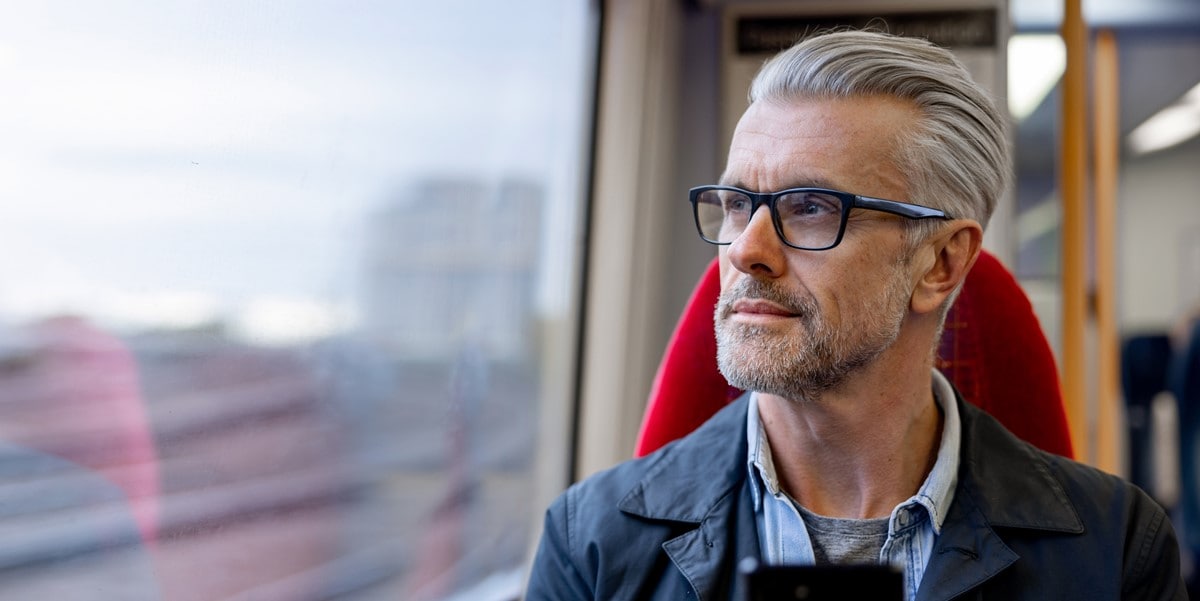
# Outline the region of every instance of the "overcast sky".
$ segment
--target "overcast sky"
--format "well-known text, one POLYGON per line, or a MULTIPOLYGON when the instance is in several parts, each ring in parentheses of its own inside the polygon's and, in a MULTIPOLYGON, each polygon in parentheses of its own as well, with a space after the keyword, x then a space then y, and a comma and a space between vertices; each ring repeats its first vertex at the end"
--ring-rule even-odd
MULTIPOLYGON (((312 324, 354 305, 360 233, 368 216, 415 177, 432 174, 493 179, 516 173, 543 179, 553 195, 571 194, 588 77, 583 68, 589 45, 585 9, 560 0, 399 2, 7 2, 0 28, 0 207, 0 317, 11 322, 69 310, 119 324, 186 322, 216 316, 310 314, 312 324)), ((559 224, 574 217, 560 206, 559 224)), ((547 244, 570 244, 569 236, 547 244)))

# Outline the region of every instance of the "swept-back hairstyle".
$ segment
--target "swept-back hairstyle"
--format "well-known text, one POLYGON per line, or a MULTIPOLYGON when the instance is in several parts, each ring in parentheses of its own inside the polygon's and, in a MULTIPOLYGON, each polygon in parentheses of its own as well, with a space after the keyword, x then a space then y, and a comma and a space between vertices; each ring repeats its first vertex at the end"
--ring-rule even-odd
MULTIPOLYGON (((750 88, 750 102, 839 97, 886 96, 907 100, 921 115, 909 131, 902 132, 892 156, 898 167, 908 176, 909 201, 941 209, 952 217, 976 219, 984 228, 1010 179, 1011 168, 1006 119, 986 91, 972 80, 966 68, 948 51, 925 40, 868 31, 838 31, 809 37, 768 61, 757 74, 750 88)), ((939 225, 934 221, 915 222, 914 242, 939 225)))

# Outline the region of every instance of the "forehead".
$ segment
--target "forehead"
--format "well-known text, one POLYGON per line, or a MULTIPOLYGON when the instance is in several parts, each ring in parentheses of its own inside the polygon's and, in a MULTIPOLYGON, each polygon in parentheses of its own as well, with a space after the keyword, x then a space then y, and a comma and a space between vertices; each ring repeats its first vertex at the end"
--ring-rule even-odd
POLYGON ((800 186, 815 186, 835 188, 858 194, 895 198, 906 190, 905 179, 895 160, 897 144, 902 143, 904 132, 915 124, 918 114, 915 107, 902 100, 873 96, 835 99, 802 99, 782 101, 760 101, 753 104, 742 117, 732 139, 728 164, 721 182, 758 191, 771 191, 800 186))

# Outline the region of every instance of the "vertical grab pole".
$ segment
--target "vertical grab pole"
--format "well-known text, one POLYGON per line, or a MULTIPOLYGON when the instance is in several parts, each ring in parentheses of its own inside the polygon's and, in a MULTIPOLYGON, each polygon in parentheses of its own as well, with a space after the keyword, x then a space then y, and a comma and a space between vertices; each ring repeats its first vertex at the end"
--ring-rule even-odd
POLYGON ((1117 42, 1112 30, 1103 30, 1097 35, 1093 81, 1093 141, 1094 145, 1093 172, 1096 292, 1098 371, 1097 404, 1096 465, 1112 473, 1119 473, 1121 440, 1118 434, 1118 419, 1120 398, 1120 345, 1116 309, 1116 214, 1119 162, 1119 80, 1117 42))
POLYGON ((1061 277, 1062 319, 1062 379, 1063 393, 1073 445, 1082 461, 1094 464, 1095 454, 1090 434, 1086 377, 1086 354, 1087 292, 1086 285, 1087 263, 1086 151, 1087 141, 1086 121, 1087 101, 1086 93, 1087 35, 1082 16, 1080 0, 1065 0, 1062 31, 1067 57, 1062 87, 1059 186, 1062 198, 1061 277))

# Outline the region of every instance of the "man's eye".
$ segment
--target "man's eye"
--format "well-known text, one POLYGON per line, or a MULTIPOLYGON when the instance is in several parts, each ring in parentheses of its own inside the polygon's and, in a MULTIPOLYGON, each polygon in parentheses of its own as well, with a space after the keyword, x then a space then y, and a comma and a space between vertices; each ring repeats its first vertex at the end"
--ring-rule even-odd
POLYGON ((750 204, 750 200, 744 197, 732 197, 725 200, 725 210, 731 212, 741 212, 749 210, 750 204))
POLYGON ((824 202, 813 200, 803 200, 792 205, 790 213, 796 216, 803 216, 807 217, 827 215, 833 212, 833 208, 828 202, 824 202))
POLYGON ((794 212, 800 215, 816 215, 822 213, 825 209, 817 203, 809 201, 800 203, 797 207, 796 205, 794 212))
POLYGON ((797 194, 787 198, 780 208, 780 213, 791 217, 808 219, 835 216, 840 212, 840 204, 836 198, 831 198, 825 195, 817 194, 806 194, 802 195, 797 194))

